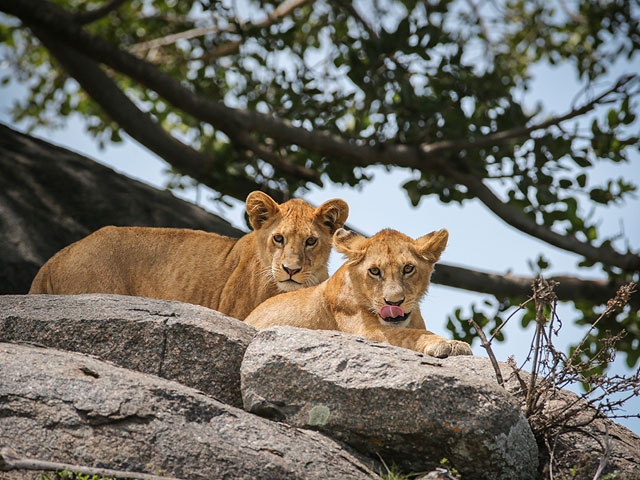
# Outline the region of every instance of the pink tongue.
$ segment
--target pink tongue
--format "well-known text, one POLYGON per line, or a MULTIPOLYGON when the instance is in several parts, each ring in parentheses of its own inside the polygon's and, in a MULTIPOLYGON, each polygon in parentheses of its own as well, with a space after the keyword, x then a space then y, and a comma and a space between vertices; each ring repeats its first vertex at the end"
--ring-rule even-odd
POLYGON ((390 318, 388 317, 394 318, 404 316, 405 314, 404 310, 401 307, 392 305, 384 305, 380 310, 380 316, 383 318, 390 318))

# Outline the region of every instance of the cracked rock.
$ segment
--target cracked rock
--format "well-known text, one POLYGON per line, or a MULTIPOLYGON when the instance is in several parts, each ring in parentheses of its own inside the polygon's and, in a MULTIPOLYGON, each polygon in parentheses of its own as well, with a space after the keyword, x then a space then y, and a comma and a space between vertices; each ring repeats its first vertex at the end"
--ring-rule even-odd
POLYGON ((439 466, 443 457, 466 478, 514 480, 534 478, 537 466, 537 445, 528 423, 514 398, 489 379, 475 375, 470 370, 457 367, 453 357, 449 363, 408 350, 367 340, 343 333, 282 327, 275 327, 259 332, 247 349, 242 365, 242 394, 246 410, 299 427, 317 430, 339 440, 372 457, 379 455, 390 465, 392 461, 407 472, 429 471, 439 466))
POLYGON ((255 332, 254 328, 237 320, 205 307, 170 301, 115 295, 88 294, 70 296, 52 295, 0 296, 0 341, 25 341, 65 350, 91 354, 126 368, 157 375, 203 391, 230 405, 242 407, 239 371, 244 352, 255 332))
MULTIPOLYGON (((361 459, 346 447, 316 432, 305 431, 266 420, 220 402, 195 390, 164 379, 127 370, 85 355, 23 345, 0 343, 0 446, 7 446, 27 457, 50 461, 170 476, 195 480, 250 478, 269 480, 302 479, 370 479, 372 473, 361 459), (87 376, 86 370, 96 374, 87 376)), ((23 471, 3 473, 2 478, 25 478, 23 471)))

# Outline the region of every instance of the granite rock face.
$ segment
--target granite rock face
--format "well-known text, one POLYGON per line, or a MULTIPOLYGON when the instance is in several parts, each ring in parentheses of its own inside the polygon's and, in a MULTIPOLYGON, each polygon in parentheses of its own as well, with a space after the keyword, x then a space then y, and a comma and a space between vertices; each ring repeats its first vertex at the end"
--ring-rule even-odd
POLYGON ((301 430, 263 419, 217 401, 195 390, 167 380, 127 370, 82 354, 0 342, 0 445, 8 446, 28 457, 51 461, 170 476, 194 480, 253 478, 280 480, 285 479, 370 479, 371 472, 363 462, 342 445, 316 432, 301 430))
POLYGON ((126 368, 167 378, 200 390, 231 406, 242 407, 240 388, 240 366, 245 350, 256 332, 254 328, 242 322, 205 307, 178 302, 117 295, 86 294, 65 296, 52 295, 0 296, 0 341, 25 341, 74 352, 88 353, 126 368))
POLYGON ((412 351, 370 341, 339 332, 314 331, 289 327, 276 327, 258 332, 246 352, 241 369, 243 402, 246 410, 296 426, 316 430, 343 441, 369 456, 379 455, 388 462, 394 462, 406 471, 427 471, 436 467, 444 457, 467 479, 529 479, 535 475, 538 458, 536 441, 518 403, 494 382, 457 366, 455 357, 445 362, 412 351))

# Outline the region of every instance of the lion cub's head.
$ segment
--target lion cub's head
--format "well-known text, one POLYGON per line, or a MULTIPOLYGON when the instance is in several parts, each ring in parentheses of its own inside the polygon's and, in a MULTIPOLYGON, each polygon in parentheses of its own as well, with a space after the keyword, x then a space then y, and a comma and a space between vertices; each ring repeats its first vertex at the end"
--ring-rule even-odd
POLYGON ((280 205, 263 192, 255 191, 247 197, 246 204, 247 214, 257 237, 258 255, 264 269, 263 273, 266 281, 273 281, 280 291, 286 292, 318 284, 328 278, 327 264, 332 245, 332 237, 335 231, 343 225, 348 215, 348 207, 345 201, 339 199, 329 200, 316 209, 302 199, 292 199, 280 205))
POLYGON ((334 247, 348 258, 346 268, 356 296, 355 300, 358 306, 369 311, 376 316, 382 325, 405 327, 409 324, 411 313, 419 308, 418 304, 428 288, 434 264, 439 258, 446 245, 449 233, 445 230, 436 231, 415 240, 395 230, 385 229, 369 239, 352 232, 340 229, 334 234, 334 247))

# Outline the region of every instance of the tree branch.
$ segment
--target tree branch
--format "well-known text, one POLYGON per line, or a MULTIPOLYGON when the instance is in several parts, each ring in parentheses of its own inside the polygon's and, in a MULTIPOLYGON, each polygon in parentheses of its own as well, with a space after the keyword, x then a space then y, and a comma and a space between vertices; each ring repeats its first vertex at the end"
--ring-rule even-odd
POLYGON ((348 162, 352 165, 364 167, 377 163, 415 168, 431 168, 441 172, 440 162, 435 159, 422 158, 415 146, 395 145, 382 145, 374 147, 347 140, 327 132, 310 132, 283 119, 273 118, 255 111, 229 108, 223 104, 203 97, 184 86, 180 82, 151 64, 84 31, 74 23, 68 12, 45 0, 0 0, 0 10, 15 15, 27 24, 39 27, 49 32, 75 50, 128 76, 142 85, 155 91, 170 103, 185 112, 211 125, 231 137, 247 131, 257 131, 269 137, 348 162))
MULTIPOLYGON (((198 28, 160 38, 136 45, 131 50, 137 52, 144 46, 150 45, 147 49, 156 48, 171 44, 183 38, 194 38, 216 32, 218 28, 212 27, 206 27, 199 29, 198 28)), ((269 27, 290 13, 297 8, 308 2, 310 0, 286 0, 279 5, 261 21, 251 24, 246 27, 248 29, 269 27)), ((191 59, 206 62, 214 58, 218 58, 237 53, 244 40, 235 40, 217 46, 215 49, 199 57, 191 59)))
POLYGON ((173 44, 180 40, 186 40, 203 36, 219 32, 218 26, 207 26, 205 27, 199 27, 172 34, 131 45, 128 50, 133 53, 137 54, 141 54, 147 51, 173 44))
POLYGON ((558 234, 547 227, 538 223, 513 207, 503 202, 483 183, 481 179, 471 174, 464 173, 457 170, 449 170, 448 173, 453 179, 467 187, 469 192, 476 197, 500 218, 510 225, 530 235, 562 249, 577 253, 592 261, 601 262, 607 265, 617 266, 626 271, 632 272, 640 270, 640 256, 632 253, 622 254, 608 246, 596 247, 588 243, 581 241, 571 234, 558 234))
MULTIPOLYGON (((475 292, 490 294, 500 299, 511 297, 525 297, 535 278, 508 274, 503 275, 460 267, 443 263, 437 263, 432 278, 433 283, 475 292)), ((554 289, 560 301, 584 301, 596 304, 605 304, 614 295, 618 288, 616 284, 607 280, 589 280, 568 276, 558 275, 547 280, 559 283, 554 289)), ((640 307, 640 296, 632 296, 629 302, 634 308, 640 307)))
POLYGON ((350 0, 333 0, 334 3, 351 15, 358 21, 368 34, 371 40, 379 41, 380 39, 378 33, 374 29, 360 14, 356 9, 353 4, 350 0))
POLYGON ((282 198, 281 192, 268 189, 264 186, 239 176, 230 181, 229 175, 215 176, 209 167, 214 159, 182 143, 167 133, 145 113, 138 109, 119 88, 100 68, 95 62, 71 50, 40 29, 31 27, 35 34, 67 71, 81 86, 95 102, 133 138, 166 160, 183 173, 191 176, 195 179, 208 184, 221 193, 242 199, 253 190, 264 190, 276 198, 282 198))
POLYGON ((638 75, 627 75, 620 78, 617 83, 589 102, 578 108, 573 109, 565 114, 560 116, 554 117, 527 127, 519 127, 487 135, 474 139, 465 139, 451 140, 428 144, 421 146, 421 150, 424 155, 432 155, 445 151, 454 151, 481 147, 504 143, 509 140, 528 136, 535 131, 545 129, 584 114, 592 110, 609 96, 620 91, 631 82, 638 79, 638 75))
POLYGON ((456 151, 500 143, 510 139, 525 136, 536 130, 547 128, 587 112, 608 95, 636 77, 622 79, 616 85, 585 105, 566 114, 528 127, 520 127, 474 139, 463 139, 412 146, 397 144, 386 144, 370 146, 363 142, 349 141, 327 132, 311 132, 299 127, 294 127, 287 120, 274 118, 251 110, 232 109, 220 103, 203 98, 185 87, 178 81, 150 64, 82 30, 64 10, 44 0, 0 0, 0 9, 17 16, 27 23, 42 27, 84 54, 128 76, 156 92, 176 107, 230 135, 234 132, 258 131, 270 137, 302 147, 347 162, 353 166, 365 167, 374 164, 392 165, 444 173, 444 167, 439 158, 442 151, 456 151))
POLYGON ((318 175, 313 171, 305 167, 291 163, 267 147, 257 142, 246 132, 241 132, 235 137, 230 137, 233 143, 243 146, 251 151, 261 159, 284 172, 313 183, 321 187, 324 186, 318 175))
MULTIPOLYGON (((232 138, 240 139, 247 148, 260 155, 263 160, 277 168, 282 172, 314 183, 321 186, 320 176, 313 171, 302 166, 294 164, 262 147, 258 148, 250 139, 241 118, 234 118, 234 110, 203 98, 185 88, 178 82, 152 65, 140 60, 127 52, 117 49, 101 39, 90 35, 72 23, 68 14, 47 2, 42 2, 35 0, 33 6, 39 5, 49 11, 43 12, 44 21, 42 26, 36 20, 33 24, 21 17, 26 24, 36 28, 40 27, 40 34, 44 30, 58 34, 58 29, 51 29, 51 22, 55 20, 67 23, 66 28, 75 30, 83 40, 96 43, 97 48, 110 53, 124 61, 125 65, 131 68, 144 78, 152 79, 159 76, 158 82, 150 81, 148 87, 156 91, 180 108, 181 102, 186 102, 188 108, 184 108, 185 112, 190 113, 196 117, 206 121, 232 138), (174 92, 169 98, 161 92, 174 92), (176 97, 173 103, 170 97, 176 97)), ((210 157, 204 156, 201 169, 212 161, 210 157)), ((128 69, 120 69, 124 73, 129 74, 133 79, 138 77, 128 69)), ((4 8, 6 2, 10 5, 15 2, 0 0, 0 8, 4 8)), ((82 75, 82 68, 77 68, 72 76, 82 75)), ((67 61, 73 61, 72 54, 69 50, 66 54, 67 61)), ((102 106, 108 106, 110 102, 106 98, 102 106)), ((276 197, 282 197, 282 194, 272 190, 276 197)), ((101 93, 93 89, 95 97, 101 93)), ((237 198, 244 199, 247 194, 243 194, 237 198)), ((117 66, 104 62, 117 70, 117 66)), ((143 79, 138 79, 142 84, 146 84, 143 79)), ((90 82, 84 89, 91 88, 90 82)), ((194 161, 192 167, 197 168, 194 161)), ((210 185, 215 190, 217 186, 210 185)), ((49 34, 50 40, 54 39, 49 34)), ((68 45, 73 48, 74 44, 68 45)), ((124 122, 128 119, 123 117, 124 122)), ((165 136, 169 136, 163 131, 165 136)))
POLYGON ((74 16, 76 22, 81 25, 85 25, 91 23, 100 19, 107 15, 118 8, 129 0, 111 0, 100 7, 89 11, 76 13, 74 16))

